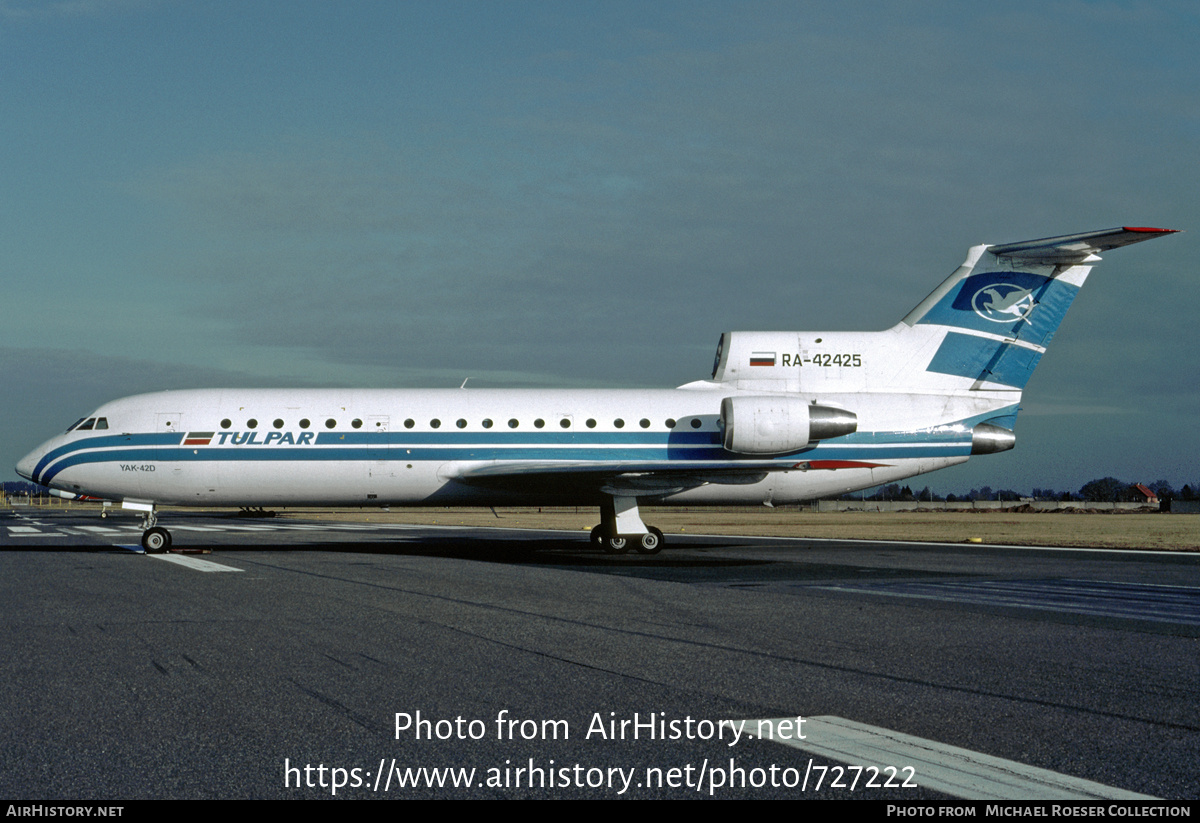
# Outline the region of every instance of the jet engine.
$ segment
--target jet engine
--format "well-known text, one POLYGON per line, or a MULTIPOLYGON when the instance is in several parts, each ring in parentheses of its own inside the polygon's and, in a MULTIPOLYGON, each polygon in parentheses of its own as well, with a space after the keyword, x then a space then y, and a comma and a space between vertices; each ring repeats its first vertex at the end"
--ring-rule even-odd
POLYGON ((726 450, 740 454, 763 455, 784 454, 808 447, 811 443, 853 433, 857 428, 856 414, 845 410, 811 404, 800 397, 780 395, 776 396, 743 396, 727 397, 722 400, 720 421, 724 432, 723 446, 726 450))

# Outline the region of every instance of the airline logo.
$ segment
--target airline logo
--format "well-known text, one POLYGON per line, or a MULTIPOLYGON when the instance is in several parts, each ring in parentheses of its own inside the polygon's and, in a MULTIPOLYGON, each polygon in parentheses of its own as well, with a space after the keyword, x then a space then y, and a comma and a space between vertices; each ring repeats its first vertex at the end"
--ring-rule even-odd
POLYGON ((1010 283, 997 283, 978 290, 972 298, 971 305, 976 314, 986 320, 997 323, 1010 323, 1027 318, 1036 304, 1031 289, 1025 289, 1010 283))
POLYGON ((216 434, 217 445, 223 446, 228 444, 233 446, 250 445, 262 446, 283 445, 313 445, 316 437, 315 433, 311 431, 295 433, 288 431, 272 431, 263 433, 258 431, 242 432, 221 432, 216 434))
POLYGON ((276 431, 266 432, 225 432, 187 432, 182 441, 183 446, 268 445, 314 445, 316 434, 310 431, 297 433, 276 431))
POLYGON ((776 352, 752 352, 750 359, 750 366, 760 366, 773 367, 776 363, 776 352))

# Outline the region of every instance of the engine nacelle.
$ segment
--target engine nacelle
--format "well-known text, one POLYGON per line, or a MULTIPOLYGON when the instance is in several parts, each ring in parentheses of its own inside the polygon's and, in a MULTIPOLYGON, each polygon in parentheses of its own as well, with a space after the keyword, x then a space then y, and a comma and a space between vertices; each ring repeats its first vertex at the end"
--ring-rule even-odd
POLYGON ((849 411, 811 404, 799 397, 781 395, 777 396, 737 396, 724 398, 721 407, 721 422, 724 432, 724 449, 738 454, 767 455, 782 454, 800 450, 815 442, 852 433, 857 429, 857 416, 849 411))

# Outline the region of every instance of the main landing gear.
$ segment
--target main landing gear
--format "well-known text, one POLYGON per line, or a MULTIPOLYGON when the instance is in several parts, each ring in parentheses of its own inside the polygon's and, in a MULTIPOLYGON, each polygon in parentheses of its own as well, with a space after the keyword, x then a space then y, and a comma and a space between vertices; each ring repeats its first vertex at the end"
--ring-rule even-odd
POLYGON ((168 551, 171 547, 172 539, 169 531, 165 528, 156 526, 156 514, 152 508, 144 513, 143 520, 143 533, 141 539, 141 544, 146 553, 160 553, 168 551))
POLYGON ((603 548, 606 553, 621 554, 628 552, 631 548, 642 554, 651 555, 656 554, 662 550, 664 538, 662 531, 654 527, 648 527, 642 523, 638 511, 636 498, 614 496, 611 501, 602 505, 600 510, 602 522, 591 530, 591 542, 603 548))

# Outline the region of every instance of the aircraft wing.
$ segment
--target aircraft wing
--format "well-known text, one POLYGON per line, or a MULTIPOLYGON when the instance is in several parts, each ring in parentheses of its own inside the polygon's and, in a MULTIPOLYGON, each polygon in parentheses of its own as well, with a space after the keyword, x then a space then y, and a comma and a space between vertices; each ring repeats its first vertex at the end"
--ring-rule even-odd
POLYGON ((577 491, 581 489, 628 496, 669 494, 708 484, 733 485, 758 483, 770 472, 868 468, 884 465, 859 461, 809 460, 747 460, 743 461, 646 461, 642 462, 608 461, 497 461, 461 466, 453 478, 459 482, 515 491, 544 490, 577 491))
POLYGON ((1142 227, 1118 227, 1111 229, 1005 244, 988 246, 988 251, 998 257, 1010 257, 1029 262, 1062 263, 1078 262, 1090 255, 1172 233, 1177 230, 1142 227))

